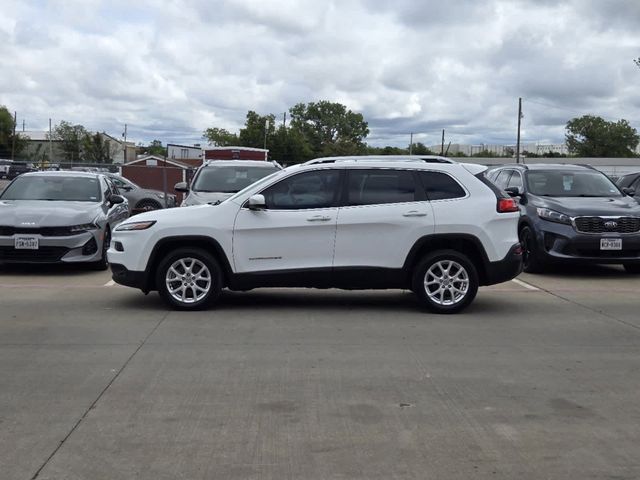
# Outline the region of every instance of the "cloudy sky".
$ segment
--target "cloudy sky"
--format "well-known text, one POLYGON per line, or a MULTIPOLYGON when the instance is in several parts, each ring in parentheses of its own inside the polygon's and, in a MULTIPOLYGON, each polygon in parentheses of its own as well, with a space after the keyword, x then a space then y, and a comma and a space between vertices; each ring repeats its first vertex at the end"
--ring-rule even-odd
POLYGON ((640 130, 640 69, 632 61, 640 56, 640 0, 393 0, 225 0, 58 0, 0 0, 0 103, 17 112, 20 127, 25 119, 27 131, 47 128, 49 118, 83 124, 86 128, 120 135, 126 122, 130 139, 145 142, 156 138, 166 142, 199 142, 204 128, 215 127, 238 131, 248 110, 280 116, 296 103, 325 100, 341 102, 364 115, 372 130, 367 140, 372 145, 408 145, 410 131, 416 141, 437 144, 443 127, 452 143, 515 143, 518 96, 523 98, 523 141, 563 142, 565 121, 589 112, 613 120, 625 118, 640 130))

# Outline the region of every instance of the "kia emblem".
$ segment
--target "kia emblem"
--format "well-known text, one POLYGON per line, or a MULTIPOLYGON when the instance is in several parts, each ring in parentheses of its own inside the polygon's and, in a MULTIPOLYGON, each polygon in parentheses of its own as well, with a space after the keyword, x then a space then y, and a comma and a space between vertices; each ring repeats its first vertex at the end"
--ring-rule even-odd
POLYGON ((611 230, 617 227, 618 225, 618 223, 614 221, 608 221, 604 223, 604 227, 607 229, 611 230))

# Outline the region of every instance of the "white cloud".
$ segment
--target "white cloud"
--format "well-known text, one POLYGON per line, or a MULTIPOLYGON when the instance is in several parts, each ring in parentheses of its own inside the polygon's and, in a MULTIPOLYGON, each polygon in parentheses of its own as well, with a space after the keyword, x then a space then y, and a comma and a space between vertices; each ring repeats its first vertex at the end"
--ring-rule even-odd
POLYGON ((91 129, 119 133, 125 122, 136 140, 198 141, 202 131, 211 125, 232 130, 240 127, 248 110, 280 115, 296 103, 326 99, 343 103, 364 114, 371 127, 370 142, 377 144, 406 144, 411 131, 424 143, 438 143, 441 129, 446 127, 449 141, 514 142, 517 98, 524 97, 526 140, 562 141, 565 121, 580 114, 593 113, 613 119, 626 118, 640 128, 639 70, 631 61, 640 55, 640 8, 637 1, 553 0, 461 0, 429 5, 413 1, 352 0, 323 2, 283 0, 243 0, 225 1, 187 0, 127 2, 103 0, 52 2, 9 0, 0 21, 0 102, 17 111, 31 129, 44 128, 50 118, 81 123, 91 129))

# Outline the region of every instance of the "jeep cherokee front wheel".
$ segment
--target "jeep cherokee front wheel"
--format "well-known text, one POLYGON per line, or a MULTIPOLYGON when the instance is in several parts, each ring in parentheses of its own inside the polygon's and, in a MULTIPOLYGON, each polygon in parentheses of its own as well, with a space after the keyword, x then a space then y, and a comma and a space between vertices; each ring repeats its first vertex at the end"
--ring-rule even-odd
POLYGON ((412 281, 412 289, 424 306, 433 312, 447 314, 459 312, 468 306, 476 296, 479 284, 477 271, 474 265, 466 255, 453 250, 441 250, 426 255, 415 268, 412 281))
POLYGON ((160 263, 156 273, 156 285, 161 296, 171 307, 183 310, 199 310, 208 307, 219 297, 222 287, 222 274, 220 266, 214 257, 204 250, 193 248, 181 248, 169 253, 160 263))

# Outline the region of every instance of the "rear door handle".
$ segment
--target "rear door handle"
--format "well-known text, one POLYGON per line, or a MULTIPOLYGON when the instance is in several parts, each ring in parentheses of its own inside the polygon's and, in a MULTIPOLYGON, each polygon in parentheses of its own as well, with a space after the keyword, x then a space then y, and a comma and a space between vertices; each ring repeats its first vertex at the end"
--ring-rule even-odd
POLYGON ((332 217, 328 216, 316 215, 318 216, 315 216, 307 218, 307 221, 312 222, 323 222, 330 221, 332 217))
POLYGON ((427 216, 427 213, 413 210, 414 211, 410 211, 403 214, 404 217, 422 217, 427 216))

